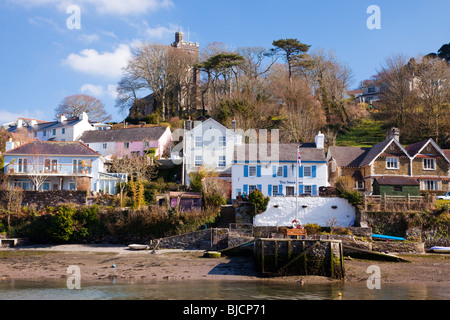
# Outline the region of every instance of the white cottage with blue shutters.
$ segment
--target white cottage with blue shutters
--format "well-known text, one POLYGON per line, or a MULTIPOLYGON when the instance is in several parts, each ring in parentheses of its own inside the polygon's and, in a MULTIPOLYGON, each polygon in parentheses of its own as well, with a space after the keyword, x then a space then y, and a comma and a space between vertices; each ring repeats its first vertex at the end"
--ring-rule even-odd
POLYGON ((295 196, 297 192, 303 196, 318 196, 320 186, 328 186, 328 177, 326 159, 324 151, 324 135, 320 133, 316 136, 315 143, 289 144, 271 144, 265 145, 247 144, 235 147, 235 153, 234 162, 232 166, 232 199, 236 199, 239 195, 247 195, 256 189, 261 190, 264 195, 272 197, 277 196, 295 196), (301 167, 298 166, 297 158, 298 154, 296 150, 300 150, 301 160, 301 167))

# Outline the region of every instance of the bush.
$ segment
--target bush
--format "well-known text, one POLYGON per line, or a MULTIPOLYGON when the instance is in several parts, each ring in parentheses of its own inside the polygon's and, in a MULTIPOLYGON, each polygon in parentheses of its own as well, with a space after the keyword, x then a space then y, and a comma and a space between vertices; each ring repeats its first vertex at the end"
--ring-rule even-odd
POLYGON ((270 199, 268 196, 264 197, 263 193, 259 190, 257 189, 250 193, 248 198, 251 204, 253 212, 254 215, 259 214, 265 211, 266 211, 268 203, 269 203, 270 199))

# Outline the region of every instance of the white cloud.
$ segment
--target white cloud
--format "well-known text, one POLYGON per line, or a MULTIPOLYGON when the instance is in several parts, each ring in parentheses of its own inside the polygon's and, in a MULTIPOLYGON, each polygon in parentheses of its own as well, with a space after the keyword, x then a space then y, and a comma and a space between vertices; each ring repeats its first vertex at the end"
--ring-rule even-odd
POLYGON ((131 50, 126 44, 120 44, 118 48, 113 52, 108 52, 100 53, 94 49, 84 49, 78 54, 73 53, 63 60, 63 63, 70 66, 74 70, 91 75, 104 77, 116 80, 122 75, 122 68, 126 66, 131 55, 131 50))
POLYGON ((43 117, 42 111, 37 110, 33 112, 27 111, 29 110, 20 111, 20 113, 17 113, 5 110, 0 110, 0 124, 3 124, 15 121, 20 117, 41 120, 46 120, 43 117))
POLYGON ((88 84, 84 84, 80 89, 81 93, 93 96, 97 98, 101 98, 106 96, 106 95, 114 99, 118 98, 117 97, 117 85, 113 84, 110 84, 105 87, 101 85, 88 84))
POLYGON ((82 34, 78 36, 78 39, 84 43, 88 44, 99 41, 100 37, 96 34, 95 33, 93 34, 82 34))
POLYGON ((174 33, 178 31, 179 26, 170 23, 169 27, 161 26, 154 27, 150 27, 146 28, 145 33, 146 36, 152 40, 165 40, 171 38, 173 38, 174 33))
POLYGON ((95 0, 8 0, 9 2, 23 6, 27 8, 44 6, 48 6, 50 5, 55 6, 60 10, 65 10, 70 5, 79 5, 87 10, 89 9, 89 6, 93 6, 97 12, 101 14, 124 15, 133 15, 144 14, 161 9, 168 8, 175 6, 171 0, 95 0))
POLYGON ((104 92, 104 89, 102 85, 85 84, 80 88, 80 92, 84 94, 91 95, 96 97, 100 97, 103 96, 104 92))

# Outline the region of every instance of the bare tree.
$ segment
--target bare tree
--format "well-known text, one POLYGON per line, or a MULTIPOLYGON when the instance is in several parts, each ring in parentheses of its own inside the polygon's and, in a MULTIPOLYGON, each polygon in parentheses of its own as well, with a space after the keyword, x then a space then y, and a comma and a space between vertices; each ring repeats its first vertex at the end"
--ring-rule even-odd
POLYGON ((71 117, 75 117, 80 115, 84 112, 89 116, 90 120, 102 122, 110 120, 111 116, 105 111, 104 104, 98 99, 94 97, 86 95, 73 95, 65 98, 62 101, 55 109, 56 115, 60 115, 64 114, 67 118, 71 117))

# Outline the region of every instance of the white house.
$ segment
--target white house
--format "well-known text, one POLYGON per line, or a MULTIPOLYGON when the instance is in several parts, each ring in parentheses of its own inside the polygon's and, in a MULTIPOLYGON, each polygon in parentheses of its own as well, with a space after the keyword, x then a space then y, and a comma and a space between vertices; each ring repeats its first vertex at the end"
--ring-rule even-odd
POLYGON ((14 149, 14 142, 9 141, 6 146, 6 150, 4 154, 5 160, 4 174, 9 177, 11 186, 19 187, 25 190, 39 190, 44 191, 55 190, 72 190, 101 191, 112 194, 116 193, 116 185, 121 181, 119 173, 107 173, 104 166, 104 159, 101 155, 80 142, 76 141, 68 141, 64 142, 56 141, 44 141, 34 140, 14 149))
POLYGON ((319 132, 315 139, 315 143, 291 144, 279 144, 275 143, 265 144, 245 144, 235 147, 235 158, 232 168, 232 199, 236 199, 239 195, 248 195, 257 188, 266 196, 295 196, 298 191, 298 195, 306 195, 317 196, 319 187, 324 186, 328 186, 327 168, 326 159, 324 151, 324 135, 319 132), (298 166, 298 156, 297 149, 298 145, 301 157, 301 167, 298 166))
POLYGON ((134 155, 141 156, 145 155, 148 151, 152 150, 155 157, 160 158, 169 151, 172 135, 170 127, 158 126, 153 127, 138 127, 122 129, 103 130, 87 131, 83 133, 79 139, 81 141, 94 150, 106 157, 111 155, 115 155, 121 157, 134 155))
POLYGON ((188 119, 184 135, 184 142, 177 145, 172 151, 172 159, 176 160, 180 158, 180 152, 184 159, 184 180, 187 185, 189 182, 189 173, 196 171, 202 166, 208 169, 213 170, 218 173, 220 177, 231 181, 231 167, 233 163, 234 149, 235 145, 242 144, 242 135, 236 131, 236 124, 233 120, 233 128, 229 129, 224 126, 213 119, 210 118, 202 122, 197 120, 191 128, 192 121, 188 119))

